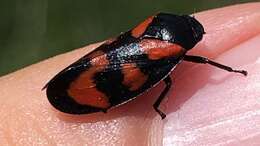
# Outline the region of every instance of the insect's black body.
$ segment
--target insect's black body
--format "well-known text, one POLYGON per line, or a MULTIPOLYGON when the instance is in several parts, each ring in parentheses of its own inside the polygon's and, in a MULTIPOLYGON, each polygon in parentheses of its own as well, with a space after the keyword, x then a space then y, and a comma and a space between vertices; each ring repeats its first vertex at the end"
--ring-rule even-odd
MULTIPOLYGON (((189 56, 185 55, 188 50, 192 48, 201 40, 204 33, 203 26, 194 18, 187 15, 180 16, 171 14, 159 13, 158 15, 151 17, 133 29, 122 34, 114 40, 106 42, 65 69, 58 74, 46 85, 48 98, 51 104, 58 109, 63 112, 74 114, 82 114, 103 111, 126 102, 134 98, 155 85, 163 79, 167 85, 165 89, 154 105, 155 110, 164 118, 166 116, 157 108, 171 86, 171 80, 168 75, 180 61, 185 60, 201 63, 208 63, 227 70, 227 67, 216 63, 214 64, 205 58, 194 56, 189 56)), ((246 73, 243 71, 229 70, 235 72, 246 73)))

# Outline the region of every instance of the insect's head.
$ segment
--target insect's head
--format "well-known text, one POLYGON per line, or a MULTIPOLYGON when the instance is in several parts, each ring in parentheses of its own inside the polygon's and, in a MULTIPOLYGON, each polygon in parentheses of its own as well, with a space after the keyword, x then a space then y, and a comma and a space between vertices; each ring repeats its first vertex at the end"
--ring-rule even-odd
POLYGON ((147 28, 143 35, 145 37, 156 38, 162 40, 167 41, 181 45, 183 47, 188 50, 192 48, 200 41, 201 41, 204 33, 204 29, 201 23, 197 21, 194 17, 187 15, 176 15, 164 13, 160 13, 155 16, 154 17, 152 21, 147 28))
POLYGON ((197 20, 196 20, 194 16, 185 15, 181 16, 187 21, 192 31, 193 37, 196 42, 198 42, 202 40, 203 34, 205 34, 204 28, 201 23, 197 20))

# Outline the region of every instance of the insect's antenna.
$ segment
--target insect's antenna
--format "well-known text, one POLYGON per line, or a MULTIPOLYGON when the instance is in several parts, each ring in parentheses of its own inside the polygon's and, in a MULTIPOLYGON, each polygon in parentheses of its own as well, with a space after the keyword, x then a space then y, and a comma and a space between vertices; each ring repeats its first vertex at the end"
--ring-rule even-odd
POLYGON ((193 8, 193 13, 190 15, 195 18, 195 15, 193 15, 197 12, 196 8, 193 8))
POLYGON ((190 14, 190 18, 191 17, 195 18, 195 15, 194 15, 196 12, 196 8, 193 8, 193 12, 194 13, 190 14))

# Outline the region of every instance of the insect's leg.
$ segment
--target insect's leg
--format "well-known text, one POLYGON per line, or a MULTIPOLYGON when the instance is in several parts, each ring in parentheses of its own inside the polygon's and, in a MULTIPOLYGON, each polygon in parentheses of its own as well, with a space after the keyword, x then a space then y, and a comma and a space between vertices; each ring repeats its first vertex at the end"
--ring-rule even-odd
POLYGON ((215 62, 207 58, 199 56, 185 55, 184 58, 185 62, 186 61, 197 63, 209 64, 224 70, 231 72, 240 73, 246 76, 247 75, 247 71, 243 70, 235 70, 228 66, 215 62))
POLYGON ((156 112, 160 115, 163 120, 166 116, 159 108, 160 104, 166 95, 170 88, 172 84, 172 82, 170 76, 167 76, 164 80, 166 86, 160 95, 157 99, 155 103, 154 102, 153 106, 156 112))

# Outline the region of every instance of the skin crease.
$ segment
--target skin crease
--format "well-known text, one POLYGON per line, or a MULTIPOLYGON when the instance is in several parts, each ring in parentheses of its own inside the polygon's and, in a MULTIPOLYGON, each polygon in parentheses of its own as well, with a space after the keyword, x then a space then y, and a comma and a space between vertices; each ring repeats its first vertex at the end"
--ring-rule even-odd
POLYGON ((210 145, 260 145, 260 84, 260 49, 260 3, 249 3, 211 10, 195 14, 195 17, 204 25, 206 33, 203 40, 189 53, 206 56, 224 64, 240 69, 246 69, 249 73, 247 77, 237 74, 226 72, 211 66, 183 62, 172 74, 174 84, 171 89, 166 100, 162 103, 161 108, 167 115, 166 120, 161 120, 151 106, 162 90, 163 84, 159 85, 136 99, 118 108, 109 110, 107 114, 99 113, 79 116, 64 114, 54 109, 48 102, 45 91, 41 91, 42 87, 58 72, 91 50, 95 48, 100 44, 90 45, 65 54, 59 55, 0 78, 0 145, 106 145, 210 145))

